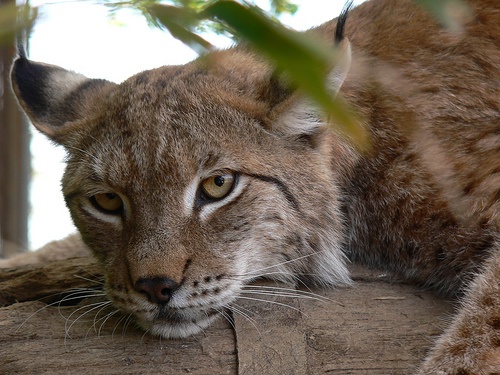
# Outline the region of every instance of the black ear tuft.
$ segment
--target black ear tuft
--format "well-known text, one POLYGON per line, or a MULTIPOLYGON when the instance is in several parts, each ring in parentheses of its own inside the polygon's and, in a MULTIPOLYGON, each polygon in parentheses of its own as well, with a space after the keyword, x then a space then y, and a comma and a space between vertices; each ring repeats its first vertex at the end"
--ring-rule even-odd
POLYGON ((17 45, 17 53, 19 58, 22 59, 27 59, 26 44, 24 40, 24 39, 19 36, 18 35, 16 43, 17 45))
POLYGON ((337 20, 337 23, 335 33, 335 44, 337 45, 341 43, 344 38, 344 32, 345 26, 348 16, 348 14, 352 7, 353 1, 351 0, 345 4, 343 9, 337 20))
POLYGON ((17 53, 19 58, 26 59, 28 58, 27 49, 27 31, 23 29, 21 29, 16 35, 16 45, 17 53))

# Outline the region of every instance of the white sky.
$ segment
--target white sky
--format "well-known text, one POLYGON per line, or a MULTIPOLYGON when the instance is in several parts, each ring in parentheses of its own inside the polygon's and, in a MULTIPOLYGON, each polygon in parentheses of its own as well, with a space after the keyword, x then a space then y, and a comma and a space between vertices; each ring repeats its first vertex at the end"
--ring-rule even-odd
MULTIPOLYGON (((182 64, 193 59, 196 55, 192 50, 173 38, 166 32, 149 27, 141 14, 128 10, 119 11, 115 22, 108 17, 108 8, 85 1, 72 2, 64 1, 32 1, 32 5, 42 5, 39 19, 36 24, 30 41, 30 56, 32 60, 58 65, 93 78, 104 78, 118 83, 140 71, 166 65, 182 64)), ((62 238, 75 230, 63 201, 60 189, 60 180, 64 166, 63 161, 64 151, 51 143, 34 131, 31 149, 33 156, 33 180, 31 188, 31 204, 32 208, 29 226, 30 248, 35 249, 52 240, 62 238)), ((339 15, 345 0, 294 0, 301 7, 295 16, 282 16, 281 21, 293 28, 303 30, 320 24, 339 15)), ((216 46, 223 47, 230 45, 228 40, 213 35, 205 37, 216 46)), ((264 7, 269 1, 261 0, 256 3, 264 7)), ((360 4, 363 0, 357 0, 355 4, 360 4)))

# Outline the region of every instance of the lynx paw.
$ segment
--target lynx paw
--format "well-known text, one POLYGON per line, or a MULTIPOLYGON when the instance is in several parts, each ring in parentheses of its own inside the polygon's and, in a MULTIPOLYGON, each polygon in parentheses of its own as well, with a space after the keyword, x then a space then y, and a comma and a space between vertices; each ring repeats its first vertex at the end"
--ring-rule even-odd
POLYGON ((448 352, 443 351, 444 348, 436 348, 435 352, 425 361, 418 373, 418 375, 490 375, 500 374, 500 348, 494 349, 484 352, 482 351, 470 350, 460 353, 461 349, 459 346, 454 348, 447 348, 448 352), (455 349, 458 353, 452 353, 455 349))
POLYGON ((500 251, 487 262, 482 273, 472 282, 454 322, 439 340, 419 371, 418 375, 433 375, 438 374, 445 375, 487 375, 500 374, 500 251))

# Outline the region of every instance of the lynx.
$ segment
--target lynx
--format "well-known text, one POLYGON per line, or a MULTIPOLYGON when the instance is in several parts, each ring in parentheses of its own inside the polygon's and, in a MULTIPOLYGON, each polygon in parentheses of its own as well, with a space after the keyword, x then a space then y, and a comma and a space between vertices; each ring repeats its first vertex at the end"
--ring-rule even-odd
POLYGON ((370 147, 360 149, 322 115, 316 106, 278 76, 272 65, 249 47, 241 46, 213 53, 182 66, 167 66, 137 74, 119 85, 104 80, 90 79, 59 67, 34 62, 21 55, 15 62, 12 72, 13 87, 20 103, 36 128, 68 151, 67 168, 63 178, 63 195, 83 240, 106 271, 106 294, 116 307, 132 314, 143 328, 163 337, 182 337, 196 333, 220 316, 249 281, 262 277, 293 283, 306 282, 327 286, 351 283, 345 263, 348 259, 388 270, 404 279, 463 299, 453 322, 433 348, 419 371, 423 374, 500 374, 500 5, 497 0, 469 0, 458 30, 443 29, 435 17, 409 0, 372 0, 325 24, 308 32, 338 48, 340 57, 328 76, 332 97, 338 95, 349 104, 369 135, 370 147))

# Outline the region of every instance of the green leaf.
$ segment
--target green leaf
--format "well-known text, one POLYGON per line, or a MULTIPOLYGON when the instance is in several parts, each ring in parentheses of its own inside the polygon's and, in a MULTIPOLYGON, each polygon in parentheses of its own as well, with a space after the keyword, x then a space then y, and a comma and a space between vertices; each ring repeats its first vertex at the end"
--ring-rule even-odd
POLYGON ((247 7, 233 1, 221 0, 207 7, 202 14, 203 17, 214 17, 224 22, 253 45, 276 65, 294 85, 316 102, 329 118, 335 120, 341 131, 353 140, 355 144, 362 148, 367 146, 368 137, 364 129, 357 120, 347 108, 346 104, 332 98, 327 86, 327 75, 337 59, 334 50, 303 34, 286 28, 270 20, 261 11, 254 7, 247 7))

